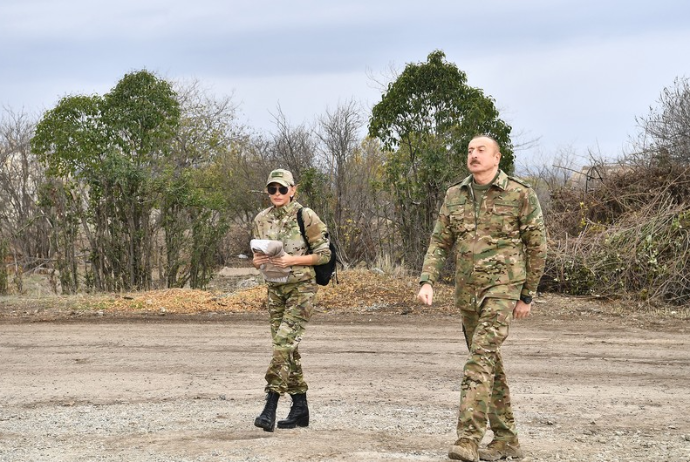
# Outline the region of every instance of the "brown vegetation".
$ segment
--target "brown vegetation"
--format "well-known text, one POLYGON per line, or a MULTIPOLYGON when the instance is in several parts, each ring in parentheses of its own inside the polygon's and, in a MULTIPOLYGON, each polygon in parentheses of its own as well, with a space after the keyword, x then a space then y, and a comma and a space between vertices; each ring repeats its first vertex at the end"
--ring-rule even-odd
POLYGON ((550 254, 546 275, 541 284, 544 290, 580 295, 595 295, 609 298, 622 297, 641 299, 653 304, 668 303, 679 305, 690 302, 690 208, 686 198, 690 196, 690 167, 668 163, 654 163, 650 165, 636 165, 603 179, 601 186, 588 192, 563 188, 553 194, 547 221, 550 233, 550 254))
MULTIPOLYGON (((238 284, 234 282, 222 290, 168 289, 136 292, 83 295, 65 297, 43 296, 5 297, 3 304, 7 310, 58 310, 62 307, 69 312, 82 313, 162 315, 171 314, 194 314, 256 312, 264 311, 267 288, 256 277, 245 276, 255 280, 254 286, 247 288, 237 288, 238 284)), ((320 312, 352 312, 369 311, 406 313, 418 305, 415 299, 418 283, 414 276, 394 276, 363 269, 339 271, 337 284, 332 283, 319 289, 315 309, 320 312)), ((437 288, 434 311, 439 312, 453 311, 452 286, 440 284, 437 288)))

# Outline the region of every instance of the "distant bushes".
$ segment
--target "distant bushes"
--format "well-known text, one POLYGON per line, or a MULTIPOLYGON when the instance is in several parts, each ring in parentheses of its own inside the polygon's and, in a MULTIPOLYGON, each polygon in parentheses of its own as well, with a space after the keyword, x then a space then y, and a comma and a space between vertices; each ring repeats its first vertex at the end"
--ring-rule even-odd
POLYGON ((6 241, 0 239, 0 295, 4 295, 8 294, 9 287, 8 286, 8 272, 6 262, 8 255, 8 246, 6 241))
POLYGON ((564 188, 552 192, 547 218, 550 246, 546 272, 541 284, 542 290, 580 295, 593 295, 611 298, 632 298, 653 303, 667 303, 678 305, 690 303, 690 193, 690 167, 664 162, 655 162, 650 165, 629 166, 603 179, 598 188, 588 192, 564 188))

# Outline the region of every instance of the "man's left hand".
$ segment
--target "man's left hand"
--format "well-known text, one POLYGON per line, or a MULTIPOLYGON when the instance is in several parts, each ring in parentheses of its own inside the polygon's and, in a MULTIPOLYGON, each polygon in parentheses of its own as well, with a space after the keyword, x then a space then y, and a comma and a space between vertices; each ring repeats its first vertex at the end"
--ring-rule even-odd
POLYGON ((526 318, 530 314, 531 308, 531 304, 532 303, 528 304, 520 300, 518 300, 515 307, 513 311, 513 315, 515 319, 521 319, 526 318))

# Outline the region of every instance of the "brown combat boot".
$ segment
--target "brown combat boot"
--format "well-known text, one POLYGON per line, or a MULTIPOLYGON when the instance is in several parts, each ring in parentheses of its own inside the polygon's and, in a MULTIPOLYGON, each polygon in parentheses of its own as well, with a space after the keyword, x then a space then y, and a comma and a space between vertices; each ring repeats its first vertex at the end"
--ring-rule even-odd
POLYGON ((448 454, 449 459, 458 460, 468 462, 479 462, 478 449, 478 444, 473 440, 466 438, 460 438, 453 445, 448 454))
POLYGON ((520 449, 520 445, 518 441, 510 442, 508 441, 492 440, 486 448, 479 449, 479 456, 481 460, 490 461, 495 461, 508 458, 516 459, 520 459, 524 457, 524 452, 520 449))

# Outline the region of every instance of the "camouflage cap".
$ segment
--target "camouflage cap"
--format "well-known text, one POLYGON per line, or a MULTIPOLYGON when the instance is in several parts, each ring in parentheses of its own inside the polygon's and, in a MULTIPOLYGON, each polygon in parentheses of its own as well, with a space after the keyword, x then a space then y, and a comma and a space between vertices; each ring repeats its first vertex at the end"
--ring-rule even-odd
POLYGON ((283 169, 276 169, 270 173, 266 184, 267 186, 272 183, 277 183, 284 186, 294 186, 294 180, 291 172, 283 169))

